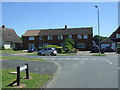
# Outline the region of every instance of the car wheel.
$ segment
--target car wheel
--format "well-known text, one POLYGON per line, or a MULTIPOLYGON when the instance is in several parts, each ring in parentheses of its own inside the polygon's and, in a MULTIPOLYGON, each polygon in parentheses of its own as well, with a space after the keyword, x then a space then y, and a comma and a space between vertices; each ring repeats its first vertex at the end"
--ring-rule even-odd
POLYGON ((42 54, 40 53, 37 54, 40 56, 42 56, 42 54))
POLYGON ((54 54, 52 53, 49 55, 54 56, 54 54))
POLYGON ((56 56, 56 54, 53 55, 56 56))

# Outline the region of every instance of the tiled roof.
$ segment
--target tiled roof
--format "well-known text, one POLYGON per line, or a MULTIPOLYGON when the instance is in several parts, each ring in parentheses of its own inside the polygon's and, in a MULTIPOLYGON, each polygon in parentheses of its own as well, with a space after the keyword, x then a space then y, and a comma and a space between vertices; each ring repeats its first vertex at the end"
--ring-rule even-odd
POLYGON ((110 39, 105 39, 99 42, 102 44, 113 43, 114 43, 114 41, 110 39))
POLYGON ((19 38, 14 30, 10 28, 1 28, 0 26, 0 33, 2 33, 2 39, 7 42, 20 43, 21 43, 21 42, 20 38, 19 38))
POLYGON ((24 36, 38 36, 40 32, 40 30, 27 30, 29 31, 25 32, 26 33, 22 35, 24 36))
POLYGON ((120 25, 110 36, 109 38, 115 38, 115 34, 118 33, 120 33, 120 25))
POLYGON ((51 29, 37 30, 30 30, 26 31, 24 35, 22 36, 33 36, 46 35, 71 35, 69 34, 73 35, 77 35, 88 34, 93 34, 93 28, 91 27, 87 27, 89 28, 74 28, 60 29, 51 29))

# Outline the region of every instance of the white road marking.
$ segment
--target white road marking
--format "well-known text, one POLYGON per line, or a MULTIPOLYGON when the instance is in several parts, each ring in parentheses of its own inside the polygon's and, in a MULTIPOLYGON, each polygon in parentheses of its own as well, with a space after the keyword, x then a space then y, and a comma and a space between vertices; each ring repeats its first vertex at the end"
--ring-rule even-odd
POLYGON ((66 60, 70 60, 72 58, 65 58, 66 60))
POLYGON ((73 58, 73 60, 80 60, 80 58, 73 58))
POLYGON ((104 59, 110 64, 111 64, 113 63, 108 60, 109 59, 104 59))
POLYGON ((56 58, 59 59, 64 59, 62 58, 56 58))

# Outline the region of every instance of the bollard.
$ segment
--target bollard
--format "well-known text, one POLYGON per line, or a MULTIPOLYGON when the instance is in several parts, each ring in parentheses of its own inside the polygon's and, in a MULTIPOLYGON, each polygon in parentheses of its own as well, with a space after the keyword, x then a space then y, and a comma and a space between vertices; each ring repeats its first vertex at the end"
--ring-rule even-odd
POLYGON ((20 66, 17 66, 17 86, 21 85, 20 84, 20 66))
POLYGON ((29 79, 29 73, 28 64, 24 64, 27 66, 26 71, 26 79, 29 79))

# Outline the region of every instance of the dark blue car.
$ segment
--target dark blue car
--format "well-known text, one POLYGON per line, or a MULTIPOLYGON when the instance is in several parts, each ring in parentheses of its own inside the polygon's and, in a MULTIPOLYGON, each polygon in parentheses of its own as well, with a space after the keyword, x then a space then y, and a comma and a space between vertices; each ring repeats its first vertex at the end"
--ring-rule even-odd
POLYGON ((35 48, 32 48, 28 49, 29 54, 31 52, 37 51, 37 49, 35 48))

